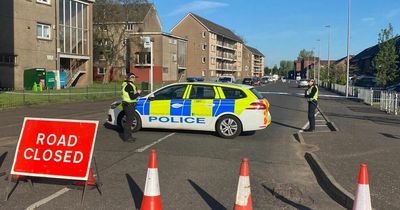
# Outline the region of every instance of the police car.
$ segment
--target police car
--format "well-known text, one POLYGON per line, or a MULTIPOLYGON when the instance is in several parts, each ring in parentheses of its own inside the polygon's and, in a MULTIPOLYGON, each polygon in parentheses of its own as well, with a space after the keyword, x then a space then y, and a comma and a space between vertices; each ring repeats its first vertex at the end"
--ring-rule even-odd
MULTIPOLYGON (((143 128, 181 129, 188 130, 215 131, 223 138, 233 138, 237 136, 242 132, 252 131, 264 129, 271 123, 271 116, 269 112, 269 101, 251 86, 236 84, 194 82, 189 83, 177 83, 166 86, 146 96, 137 99, 137 105, 133 123, 131 127, 133 132, 137 131, 143 128)), ((108 123, 114 125, 121 126, 125 119, 125 115, 120 100, 111 104, 108 114, 108 123)))

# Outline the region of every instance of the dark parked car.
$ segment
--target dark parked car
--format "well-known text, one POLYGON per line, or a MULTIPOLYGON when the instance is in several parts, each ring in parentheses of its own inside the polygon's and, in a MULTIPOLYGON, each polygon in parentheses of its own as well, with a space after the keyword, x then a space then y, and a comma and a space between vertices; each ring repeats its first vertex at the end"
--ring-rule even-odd
POLYGON ((247 77, 243 79, 242 84, 244 84, 248 85, 253 86, 253 82, 252 78, 247 77))
POLYGON ((188 77, 187 80, 187 82, 203 82, 204 80, 204 78, 200 77, 188 77))
POLYGON ((399 84, 393 85, 386 88, 387 91, 393 91, 400 92, 400 82, 399 84))

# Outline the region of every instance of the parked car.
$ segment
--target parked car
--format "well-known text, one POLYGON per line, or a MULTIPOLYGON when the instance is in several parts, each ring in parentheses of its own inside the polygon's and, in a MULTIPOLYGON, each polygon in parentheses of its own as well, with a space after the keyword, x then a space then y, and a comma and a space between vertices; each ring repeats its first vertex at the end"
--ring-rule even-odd
POLYGON ((234 76, 230 75, 223 75, 225 76, 221 76, 218 78, 218 82, 225 83, 235 83, 236 81, 234 76))
POLYGON ((188 77, 187 80, 187 82, 203 82, 204 80, 204 78, 200 77, 188 77))
POLYGON ((361 87, 370 88, 377 87, 377 84, 376 77, 368 76, 363 76, 356 78, 354 81, 354 86, 361 87))
POLYGON ((269 78, 267 77, 262 77, 261 80, 262 85, 263 84, 268 84, 266 83, 270 82, 269 78))
POLYGON ((253 82, 252 78, 249 77, 245 77, 242 82, 242 84, 253 86, 253 82))
POLYGON ((386 88, 387 91, 391 91, 400 92, 400 82, 399 84, 393 85, 386 88))
POLYGON ((253 86, 261 85, 261 79, 258 77, 254 77, 252 78, 253 84, 253 86))
POLYGON ((299 88, 308 87, 309 83, 309 81, 304 79, 302 80, 300 80, 298 86, 299 88))

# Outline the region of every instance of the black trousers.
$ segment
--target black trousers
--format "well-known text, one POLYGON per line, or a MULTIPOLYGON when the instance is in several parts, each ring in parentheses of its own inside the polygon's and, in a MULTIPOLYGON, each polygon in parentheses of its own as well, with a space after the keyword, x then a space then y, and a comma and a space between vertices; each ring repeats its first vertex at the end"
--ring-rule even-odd
POLYGON ((316 101, 309 101, 308 104, 308 112, 309 128, 311 130, 315 130, 315 113, 317 108, 318 102, 316 101))
POLYGON ((123 109, 125 113, 126 117, 126 121, 127 122, 123 123, 123 134, 124 140, 127 140, 132 137, 131 125, 132 125, 134 119, 134 115, 136 104, 137 103, 132 103, 122 102, 123 109))

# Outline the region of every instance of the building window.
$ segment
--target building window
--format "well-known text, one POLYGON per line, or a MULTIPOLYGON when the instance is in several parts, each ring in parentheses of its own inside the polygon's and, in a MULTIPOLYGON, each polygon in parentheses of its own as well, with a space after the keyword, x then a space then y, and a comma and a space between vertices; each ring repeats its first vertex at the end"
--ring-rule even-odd
POLYGON ((163 67, 163 73, 166 73, 167 75, 168 71, 168 67, 163 67))
POLYGON ((207 46, 207 44, 202 44, 202 50, 206 50, 207 46))
POLYGON ((128 23, 126 26, 126 31, 133 31, 134 29, 134 24, 132 23, 128 23))
POLYGON ((171 39, 173 38, 169 39, 169 43, 172 44, 176 45, 177 44, 177 40, 175 39, 171 39))
POLYGON ((50 40, 51 38, 51 36, 50 25, 45 24, 37 23, 37 38, 41 39, 45 39, 50 40))
POLYGON ((50 5, 51 4, 50 0, 38 0, 35 2, 39 3, 46 4, 50 5))
POLYGON ((204 57, 202 57, 202 63, 206 63, 206 58, 204 57))
MULTIPOLYGON (((74 0, 59 0, 59 38, 60 36, 59 43, 61 53, 75 54, 82 55, 89 55, 89 22, 88 5, 80 1, 74 0)), ((107 25, 103 25, 99 28, 106 30, 107 25)))
POLYGON ((216 59, 215 58, 211 58, 211 64, 215 64, 216 59))
POLYGON ((206 31, 202 32, 202 37, 205 38, 206 36, 206 32, 204 32, 206 31))
POLYGON ((100 75, 105 75, 106 71, 106 68, 102 67, 101 68, 97 68, 97 74, 100 75))

